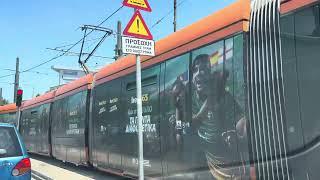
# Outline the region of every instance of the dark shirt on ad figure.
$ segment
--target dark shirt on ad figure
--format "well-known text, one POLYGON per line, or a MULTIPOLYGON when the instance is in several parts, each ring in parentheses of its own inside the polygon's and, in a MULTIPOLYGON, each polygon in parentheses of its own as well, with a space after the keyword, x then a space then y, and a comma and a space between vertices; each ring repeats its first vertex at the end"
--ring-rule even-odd
POLYGON ((192 69, 192 126, 197 129, 197 133, 200 139, 202 145, 202 149, 206 157, 208 166, 212 175, 217 179, 234 179, 241 178, 245 172, 244 168, 227 168, 232 164, 241 162, 243 158, 242 153, 242 147, 238 147, 240 141, 246 140, 246 121, 243 115, 243 112, 233 96, 226 90, 226 83, 229 76, 228 70, 216 70, 212 73, 212 68, 210 62, 210 57, 206 54, 200 54, 193 60, 192 69))

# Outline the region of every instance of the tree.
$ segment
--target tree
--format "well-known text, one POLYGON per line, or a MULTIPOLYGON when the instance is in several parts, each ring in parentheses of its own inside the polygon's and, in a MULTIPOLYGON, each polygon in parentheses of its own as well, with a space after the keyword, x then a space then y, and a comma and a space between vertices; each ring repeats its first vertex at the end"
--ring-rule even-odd
POLYGON ((9 101, 5 99, 0 99, 0 106, 4 105, 9 104, 9 101))

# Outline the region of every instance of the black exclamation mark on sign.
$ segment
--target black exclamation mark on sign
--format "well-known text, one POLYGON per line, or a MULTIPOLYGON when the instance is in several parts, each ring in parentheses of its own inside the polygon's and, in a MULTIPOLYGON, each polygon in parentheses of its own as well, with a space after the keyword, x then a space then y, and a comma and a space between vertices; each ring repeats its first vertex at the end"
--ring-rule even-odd
POLYGON ((139 19, 137 19, 137 23, 138 31, 139 33, 139 26, 140 22, 139 24, 139 19))

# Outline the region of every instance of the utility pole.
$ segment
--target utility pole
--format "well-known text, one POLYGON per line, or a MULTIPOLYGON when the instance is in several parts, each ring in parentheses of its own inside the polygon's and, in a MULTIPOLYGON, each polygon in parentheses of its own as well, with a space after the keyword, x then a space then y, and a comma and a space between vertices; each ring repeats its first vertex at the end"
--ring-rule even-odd
POLYGON ((3 99, 2 94, 2 88, 0 88, 0 101, 3 99))
POLYGON ((16 60, 16 69, 15 76, 14 91, 14 102, 16 102, 17 98, 17 93, 19 86, 19 72, 20 74, 19 69, 19 57, 17 57, 16 60))
POLYGON ((177 0, 174 0, 174 23, 173 21, 174 28, 174 32, 176 32, 177 26, 177 20, 176 22, 177 16, 177 0))
POLYGON ((121 36, 122 38, 122 32, 121 21, 118 21, 117 24, 117 43, 115 49, 115 60, 116 60, 120 57, 122 56, 122 44, 121 40, 122 42, 121 36))

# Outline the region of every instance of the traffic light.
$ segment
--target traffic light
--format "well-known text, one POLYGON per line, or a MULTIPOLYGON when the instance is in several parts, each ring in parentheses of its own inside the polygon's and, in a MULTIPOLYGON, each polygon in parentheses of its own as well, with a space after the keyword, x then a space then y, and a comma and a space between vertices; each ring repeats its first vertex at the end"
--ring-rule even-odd
POLYGON ((23 90, 19 89, 17 91, 16 106, 19 107, 20 107, 22 102, 23 90))

